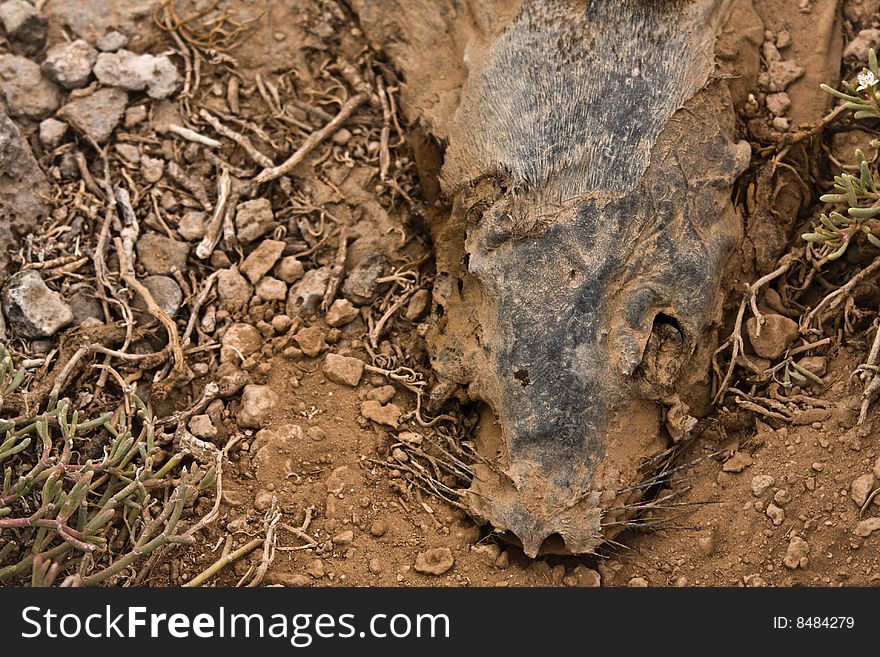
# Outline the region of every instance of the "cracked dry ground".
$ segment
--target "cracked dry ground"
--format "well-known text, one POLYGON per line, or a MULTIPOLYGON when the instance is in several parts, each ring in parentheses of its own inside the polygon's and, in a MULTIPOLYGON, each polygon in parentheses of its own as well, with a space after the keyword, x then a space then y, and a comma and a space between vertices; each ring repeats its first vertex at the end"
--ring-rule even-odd
MULTIPOLYGON (((879 533, 864 535, 858 523, 879 513, 867 498, 880 476, 879 450, 872 424, 855 427, 860 391, 848 379, 870 344, 870 333, 854 336, 814 366, 827 369, 821 397, 834 402, 785 424, 766 424, 745 411, 722 411, 686 457, 708 456, 689 471, 691 489, 681 501, 699 503, 678 521, 685 528, 623 534, 597 557, 544 557, 533 561, 472 522, 448 490, 466 485, 467 440, 479 411, 432 387, 424 338, 434 274, 427 225, 441 208, 425 201, 397 105, 399 79, 369 47, 346 9, 328 0, 286 4, 269 0, 174 3, 183 26, 172 33, 155 28, 154 15, 173 24, 158 2, 39 2, 49 24, 46 44, 9 38, 3 50, 41 65, 49 48, 78 38, 105 51, 166 54, 178 72, 172 94, 161 74, 128 84, 132 61, 106 60, 101 70, 84 48, 88 69, 80 84, 75 71, 5 59, 4 88, 8 110, 47 176, 53 211, 11 259, 10 274, 32 263, 62 261, 36 270, 61 304, 54 324, 70 309, 70 324, 49 337, 22 340, 9 320, 10 346, 46 380, 59 372, 40 361, 79 335, 99 335, 107 316, 95 293, 93 262, 105 215, 101 201, 105 176, 128 191, 140 231, 133 253, 137 277, 191 339, 184 347, 192 374, 167 400, 152 394, 155 371, 113 362, 123 378, 165 418, 184 413, 181 431, 229 450, 218 517, 192 548, 168 548, 126 575, 153 586, 182 586, 224 554, 264 535, 266 513, 278 505, 277 550, 263 584, 292 586, 777 585, 872 585, 880 578, 876 549, 879 533), (366 83, 371 97, 287 174, 255 190, 229 184, 235 211, 221 218, 216 247, 198 254, 222 191, 224 168, 236 182, 250 180, 269 164, 281 163, 366 83), (101 94, 110 117, 81 105, 101 94), (187 127, 212 141, 201 143, 175 127, 187 127), (97 155, 90 138, 102 144, 108 165, 97 155), (230 138, 228 130, 249 137, 247 145, 230 138), (7 89, 24 78, 15 99, 7 89)), ((756 1, 768 33, 754 36, 806 64, 829 2, 756 1)), ((750 131, 785 130, 817 102, 812 79, 793 82, 786 100, 757 87, 755 106, 742 109, 750 131)), ((112 377, 99 388, 93 355, 67 381, 66 394, 101 411, 119 403, 119 386, 112 377)), ((876 2, 846 2, 843 23, 832 30, 838 61, 844 40, 878 25, 876 2)), ((132 302, 137 331, 131 353, 161 350, 164 335, 144 308, 132 302)), ((254 571, 264 556, 258 548, 209 581, 231 586, 254 571)), ((827 139, 834 154, 845 162, 858 135, 842 133, 827 139)), ((105 263, 118 293, 124 294, 112 239, 105 263)), ((204 497, 192 512, 205 514, 214 502, 204 497)), ((836 69, 817 71, 818 81, 834 80, 836 69)), ((110 236, 123 239, 122 226, 109 225, 110 236)))

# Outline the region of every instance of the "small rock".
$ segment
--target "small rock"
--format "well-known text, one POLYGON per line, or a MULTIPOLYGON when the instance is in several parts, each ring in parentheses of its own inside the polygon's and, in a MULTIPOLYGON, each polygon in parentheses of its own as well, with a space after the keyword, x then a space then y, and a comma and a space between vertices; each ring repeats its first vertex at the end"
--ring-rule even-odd
POLYGON ((825 375, 827 370, 827 358, 820 356, 809 356, 803 358, 798 361, 799 366, 817 376, 821 377, 825 375))
POLYGON ((509 553, 506 551, 502 551, 499 555, 494 564, 496 568, 501 569, 505 569, 509 567, 509 553))
POLYGON ((94 72, 99 81, 106 86, 120 88, 129 91, 146 91, 149 96, 154 99, 168 98, 177 88, 180 82, 180 75, 174 63, 165 55, 138 54, 122 49, 115 52, 104 52, 97 56, 94 72))
POLYGON ((329 267, 321 267, 307 272, 302 279, 290 288, 285 313, 292 317, 312 315, 316 313, 322 301, 329 281, 331 271, 329 267))
POLYGON ((254 500, 254 509, 259 512, 263 513, 267 511, 271 508, 272 502, 274 496, 272 492, 268 491, 260 491, 256 496, 254 500))
POLYGON ((272 277, 264 276, 256 286, 255 290, 258 297, 265 301, 282 301, 286 299, 288 290, 287 285, 282 281, 272 277))
POLYGON ((308 575, 316 579, 320 579, 324 577, 324 567, 323 562, 319 559, 315 559, 310 562, 306 565, 305 571, 308 575))
POLYGON ((751 457, 747 453, 738 451, 729 459, 723 464, 722 468, 723 472, 734 473, 742 472, 748 466, 752 465, 753 461, 751 457))
POLYGON ((47 150, 51 151, 58 147, 62 142, 67 132, 69 125, 53 118, 48 118, 41 122, 39 128, 39 137, 41 145, 47 150))
POLYGON ((253 288, 248 282, 240 273, 237 267, 233 266, 221 271, 217 278, 217 290, 221 307, 230 312, 234 312, 242 309, 246 307, 253 295, 253 288))
POLYGON ((59 107, 60 99, 56 86, 42 75, 39 65, 26 58, 14 55, 0 55, 0 89, 5 99, 9 116, 24 117, 35 120, 40 120, 50 115, 59 107))
POLYGON ((601 577, 597 571, 582 565, 577 565, 572 572, 564 577, 563 582, 566 586, 572 587, 597 588, 601 586, 601 577))
POLYGON ((424 289, 420 289, 413 294, 408 305, 404 317, 407 321, 416 322, 420 320, 424 315, 428 307, 430 300, 430 293, 424 289))
POLYGON ((782 57, 776 45, 770 41, 766 41, 762 47, 764 59, 767 64, 774 62, 782 61, 782 57))
POLYGON ((327 312, 325 318, 326 323, 332 327, 341 327, 351 322, 359 316, 359 309, 346 299, 336 299, 327 312))
POLYGON ((851 499, 861 508, 866 502, 875 485, 875 478, 872 472, 856 478, 851 485, 851 499))
POLYGON ((400 408, 393 404, 382 405, 378 401, 372 400, 366 400, 361 405, 361 413, 364 417, 377 423, 397 429, 400 417, 402 413, 400 408))
POLYGON ((106 142, 120 121, 125 111, 128 98, 127 93, 119 89, 109 88, 103 88, 87 96, 68 102, 58 111, 58 116, 67 121, 78 131, 100 144, 106 142))
POLYGON ((189 248, 188 244, 154 233, 145 233, 138 239, 137 246, 138 263, 150 274, 170 274, 176 271, 185 271, 189 248))
POLYGON ((387 522, 383 519, 380 518, 373 521, 370 528, 370 534, 374 537, 378 538, 384 536, 388 529, 387 522))
POLYGON ((394 386, 390 385, 387 385, 372 389, 367 393, 366 398, 368 400, 373 400, 377 401, 381 404, 386 404, 392 400, 396 392, 394 386))
POLYGON ((858 537, 868 537, 875 531, 880 530, 880 517, 872 517, 859 522, 853 532, 854 535, 858 537))
POLYGON ((25 54, 34 55, 40 52, 45 44, 48 24, 46 18, 30 3, 23 0, 9 0, 0 4, 0 21, 3 25, 8 38, 16 48, 25 54))
POLYGON ((103 52, 113 52, 125 47, 128 43, 129 39, 126 35, 116 30, 110 30, 97 38, 95 44, 98 49, 103 52))
POLYGON ((777 61, 769 64, 768 68, 770 83, 770 90, 779 92, 783 91, 792 83, 801 77, 805 70, 792 61, 777 61))
POLYGON ((766 105, 771 114, 778 116, 784 115, 791 108, 791 100, 787 93, 783 92, 779 92, 777 93, 769 94, 766 98, 766 105))
POLYGON ((649 587, 649 583, 646 578, 640 577, 634 577, 630 579, 627 585, 628 587, 645 588, 649 587))
POLYGON ((343 547, 349 545, 353 542, 354 538, 354 534, 353 530, 346 530, 333 536, 332 539, 333 544, 338 547, 343 547))
POLYGON ((789 318, 776 314, 764 314, 765 323, 760 327, 760 335, 758 335, 758 323, 756 317, 752 317, 747 321, 746 328, 749 339, 756 353, 763 358, 774 360, 781 356, 798 336, 798 324, 789 318))
MULTIPOLYGON (((181 308, 183 301, 183 294, 177 282, 172 278, 166 276, 154 275, 145 277, 141 282, 151 295, 158 306, 173 318, 181 308)), ((142 317, 146 312, 146 302, 137 294, 132 304, 133 309, 139 311, 142 317)))
POLYGON ((125 115, 124 124, 127 129, 133 128, 143 122, 147 117, 147 108, 143 105, 137 105, 127 109, 124 114, 125 115))
POLYGON ((143 156, 140 169, 142 177, 149 183, 151 184, 159 182, 163 178, 165 167, 165 162, 161 159, 155 158, 148 156, 143 156))
POLYGON ((752 479, 751 486, 752 493, 756 497, 760 497, 768 490, 772 487, 776 480, 772 476, 764 474, 765 475, 757 475, 752 479))
POLYGON ((709 556, 715 552, 715 532, 710 530, 698 539, 698 545, 702 554, 706 556, 709 556))
POLYGON ((333 142, 338 145, 344 145, 348 143, 352 137, 352 133, 345 128, 341 128, 333 134, 332 139, 333 142))
POLYGON ((363 374, 365 363, 361 360, 357 358, 341 356, 336 354, 330 353, 325 358, 322 369, 323 372, 328 379, 339 384, 354 387, 358 385, 363 374))
POLYGON ((869 29, 861 30, 847 46, 843 53, 844 60, 854 63, 866 64, 867 62, 870 49, 880 49, 880 29, 870 28, 869 29))
POLYGON ((824 464, 820 462, 813 462, 811 465, 811 469, 816 472, 822 472, 824 469, 824 464))
POLYGON ((783 29, 778 33, 776 41, 776 45, 778 49, 785 49, 791 45, 791 36, 788 30, 783 29))
POLYGON ((241 404, 237 419, 240 428, 260 428, 278 403, 279 398, 276 392, 269 386, 250 384, 245 386, 241 399, 241 404))
POLYGON ((306 431, 306 435, 312 440, 317 442, 325 439, 326 435, 325 431, 319 426, 313 426, 306 431))
POLYGON ((228 328, 221 339, 221 349, 220 356, 221 362, 227 362, 240 363, 261 347, 263 340, 258 330, 250 324, 240 323, 235 323, 228 328))
POLYGON ((809 553, 809 545, 805 540, 797 536, 793 536, 790 542, 783 560, 783 564, 789 569, 806 568, 808 564, 807 556, 809 553))
POLYGON ((47 287, 40 274, 33 269, 14 274, 9 280, 3 290, 2 306, 7 323, 21 336, 28 339, 52 337, 62 328, 73 321, 73 314, 69 305, 65 303, 60 294, 47 287))
POLYGON ((872 470, 873 474, 876 479, 880 480, 880 458, 879 456, 873 465, 873 469, 872 470))
POLYGON ((114 149, 120 156, 124 160, 129 163, 134 164, 140 163, 141 157, 139 149, 132 144, 126 143, 114 143, 114 149))
POLYGON ((85 290, 79 289, 66 300, 73 313, 73 324, 80 325, 89 318, 97 319, 103 323, 104 319, 102 305, 94 295, 85 290))
POLYGON ((381 561, 378 557, 374 557, 369 560, 368 565, 368 570, 373 574, 380 574, 382 571, 382 565, 381 561))
POLYGON ((249 243, 261 237, 273 229, 276 225, 270 202, 267 198, 259 198, 240 203, 236 209, 235 221, 236 235, 239 241, 244 244, 249 243))
POLYGON ((420 573, 435 576, 439 576, 449 571, 454 566, 454 558, 450 549, 446 547, 440 547, 431 549, 418 553, 415 562, 414 569, 420 573))
POLYGON ((190 211, 183 214, 177 226, 177 231, 186 241, 195 241, 199 240, 205 235, 209 221, 208 216, 205 212, 197 211, 190 211))
POLYGON ((282 314, 273 317, 271 321, 271 325, 276 334, 280 335, 286 333, 292 324, 292 320, 289 316, 282 314))
POLYGON ((304 267, 301 261, 296 256, 288 256, 281 259, 277 265, 275 271, 275 275, 281 280, 288 284, 291 284, 301 279, 304 274, 304 267))
POLYGON ((774 503, 778 506, 782 508, 786 506, 792 501, 792 496, 787 490, 781 489, 774 494, 773 499, 774 503))
POLYGON ((774 129, 780 132, 787 132, 790 128, 790 119, 786 117, 780 117, 778 116, 773 118, 772 125, 774 129))
POLYGON ((348 275, 343 285, 342 290, 344 296, 357 305, 365 305, 371 303, 377 295, 384 287, 378 283, 378 279, 386 274, 389 266, 387 258, 381 254, 372 254, 360 261, 348 275))
POLYGON ((74 41, 58 44, 48 50, 40 68, 46 77, 67 89, 81 88, 87 84, 97 57, 97 51, 88 43, 80 38, 74 41))
POLYGON ((343 492, 347 485, 352 481, 353 477, 352 471, 346 466, 340 466, 332 471, 325 484, 328 493, 336 495, 343 492))
POLYGON ((785 517, 785 513, 783 509, 779 507, 773 502, 768 505, 765 513, 771 520, 774 526, 780 526, 784 521, 785 517))
POLYGON ((276 571, 267 573, 265 582, 270 585, 279 585, 291 588, 301 588, 311 586, 311 580, 305 575, 294 573, 279 572, 276 571))
POLYGON ((192 416, 188 424, 189 431, 198 438, 209 440, 217 436, 217 429, 209 416, 205 414, 192 416))
POLYGON ((256 284, 266 273, 272 269, 285 247, 285 242, 268 239, 263 241, 245 258, 240 267, 240 271, 249 279, 252 284, 256 284))
POLYGON ((833 413, 833 409, 827 409, 817 407, 813 408, 809 408, 796 411, 792 414, 792 424, 796 426, 802 426, 811 425, 817 422, 822 422, 830 418, 833 413))
POLYGON ((318 356, 326 346, 324 334, 320 326, 315 325, 300 330, 293 336, 299 347, 307 356, 314 357, 318 356))

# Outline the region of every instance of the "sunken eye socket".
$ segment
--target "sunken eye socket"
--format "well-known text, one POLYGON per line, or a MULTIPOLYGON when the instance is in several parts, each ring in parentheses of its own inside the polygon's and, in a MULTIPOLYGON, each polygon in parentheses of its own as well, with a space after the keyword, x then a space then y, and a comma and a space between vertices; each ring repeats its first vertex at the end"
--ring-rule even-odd
POLYGON ((687 355, 686 335, 683 328, 676 318, 665 313, 658 313, 654 319, 652 329, 643 353, 641 362, 637 369, 636 373, 652 383, 667 385, 673 382, 677 377, 687 355))

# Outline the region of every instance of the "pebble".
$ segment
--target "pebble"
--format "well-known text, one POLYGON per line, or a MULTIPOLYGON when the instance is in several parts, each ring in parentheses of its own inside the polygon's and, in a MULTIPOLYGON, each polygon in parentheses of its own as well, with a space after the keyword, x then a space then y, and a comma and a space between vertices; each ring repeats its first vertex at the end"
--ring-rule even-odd
POLYGON ((398 428, 399 419, 402 412, 400 408, 394 404, 383 405, 374 400, 368 400, 361 403, 361 414, 368 419, 376 422, 381 425, 389 426, 395 429, 398 428))
POLYGON ((149 156, 145 156, 142 158, 140 170, 142 176, 148 183, 153 184, 158 182, 164 177, 165 163, 162 159, 154 158, 149 156))
POLYGON ((404 314, 404 319, 411 322, 417 322, 423 317, 428 307, 430 300, 430 293, 424 289, 418 289, 413 295, 409 302, 406 310, 404 314))
POLYGON ((0 5, 0 18, 7 36, 14 46, 26 54, 33 55, 37 54, 45 45, 48 24, 46 18, 30 3, 23 0, 8 0, 0 5))
POLYGON ((428 575, 439 576, 449 571, 454 566, 454 558, 450 549, 446 547, 439 547, 430 549, 423 552, 419 552, 416 557, 414 568, 417 572, 428 575))
POLYGON ((811 469, 816 472, 822 472, 824 469, 824 464, 820 462, 813 462, 811 465, 811 469))
POLYGON ((314 559, 307 564, 305 568, 305 572, 310 576, 316 579, 320 579, 324 577, 325 572, 323 563, 321 559, 314 559))
POLYGON ((274 496, 272 492, 266 491, 260 491, 256 496, 254 502, 254 509, 259 512, 263 513, 267 511, 271 508, 272 501, 274 496))
POLYGON ((40 120, 49 116, 60 106, 60 96, 56 86, 42 75, 40 66, 28 59, 16 55, 6 54, 0 56, 0 89, 6 101, 6 108, 10 116, 40 120))
POLYGON ((244 244, 249 243, 261 237, 272 230, 275 226, 274 214, 269 200, 265 198, 258 198, 240 203, 236 208, 235 222, 236 234, 239 241, 244 244))
POLYGON ((194 415, 190 420, 188 424, 189 431, 198 438, 208 440, 217 436, 217 429, 209 416, 204 413, 199 415, 194 415))
POLYGON ((781 356, 798 336, 798 323, 782 315, 769 313, 764 315, 765 321, 760 330, 760 336, 757 335, 758 327, 757 317, 750 317, 746 324, 747 333, 752 346, 757 355, 767 359, 774 360, 781 356))
POLYGON ((820 377, 825 375, 827 370, 827 358, 820 356, 808 356, 798 360, 798 365, 813 374, 820 377))
POLYGON ((337 494, 342 493, 347 484, 352 478, 352 471, 346 466, 340 466, 332 471, 325 483, 328 494, 337 494))
POLYGON ((137 54, 124 49, 113 52, 103 52, 98 56, 93 69, 96 77, 104 86, 120 88, 129 91, 146 91, 149 98, 162 99, 170 97, 180 84, 180 74, 171 59, 165 55, 137 54))
MULTIPOLYGON (((183 293, 175 280, 167 276, 154 275, 143 278, 141 282, 151 295, 158 306, 173 318, 181 308, 183 301, 183 293)), ((146 315, 146 302, 137 294, 131 304, 133 309, 141 311, 141 316, 146 315)))
POLYGON ((275 269, 275 275, 281 280, 288 284, 291 284, 301 279, 305 272, 303 264, 296 256, 286 256, 279 261, 275 269))
POLYGON ((388 527, 387 523, 384 519, 378 518, 373 521, 370 527, 370 534, 374 537, 378 538, 384 536, 387 531, 388 527))
POLYGON ((873 490, 875 485, 875 478, 873 473, 868 473, 857 478, 852 482, 850 496, 853 501, 861 508, 866 503, 870 494, 873 490))
POLYGON ((362 377, 365 364, 361 359, 342 356, 331 353, 326 356, 322 367, 322 371, 329 380, 339 384, 354 387, 358 385, 362 377))
POLYGON ((374 557, 369 560, 368 565, 369 571, 373 574, 380 574, 382 571, 382 562, 378 557, 374 557))
POLYGON ((116 30, 110 30, 97 38, 95 44, 98 49, 103 52, 113 52, 125 47, 128 43, 129 39, 125 34, 116 30))
POLYGON ((501 569, 507 569, 509 566, 509 553, 506 551, 502 551, 499 555, 494 564, 496 568, 501 569))
POLYGON ((773 118, 772 123, 774 129, 780 132, 787 132, 790 128, 791 123, 789 118, 785 117, 777 117, 779 116, 773 118))
POLYGON ((301 329, 293 336, 303 353, 311 357, 316 357, 326 348, 325 337, 323 331, 320 326, 313 326, 301 329))
POLYGON ((258 350, 263 345, 263 339, 259 332, 254 326, 244 323, 235 323, 228 328, 221 339, 221 345, 220 358, 221 362, 239 363, 258 350))
POLYGON ((806 568, 808 564, 809 545, 803 538, 796 536, 792 537, 788 546, 782 563, 788 568, 793 570, 799 568, 806 568))
POLYGON ((872 517, 859 522, 853 532, 854 535, 858 537, 867 537, 880 528, 880 517, 872 517))
POLYGON ((279 400, 278 394, 269 386, 250 384, 245 386, 241 399, 241 404, 238 414, 237 423, 240 428, 260 428, 275 408, 279 400))
POLYGON ((306 431, 306 435, 312 440, 317 442, 325 439, 326 435, 325 431, 319 426, 313 426, 306 431))
POLYGON ((188 244, 154 233, 150 232, 144 234, 138 239, 137 248, 138 263, 150 274, 170 274, 176 271, 185 271, 189 249, 188 244))
POLYGON ((784 489, 779 489, 774 495, 773 500, 776 505, 782 508, 786 506, 790 503, 792 499, 792 495, 788 491, 784 489))
POLYGON ((69 128, 68 124, 53 118, 47 118, 40 123, 39 130, 39 136, 40 142, 44 149, 51 151, 60 146, 69 128))
POLYGON ((246 307, 253 295, 253 288, 239 271, 237 267, 233 266, 226 269, 221 270, 217 278, 217 291, 221 307, 230 312, 234 312, 242 309, 246 307))
POLYGON ((843 53, 844 59, 855 63, 866 64, 868 59, 869 51, 872 48, 876 50, 880 48, 880 29, 874 28, 868 28, 860 31, 848 44, 843 53))
POLYGON ((240 266, 240 271, 249 279, 252 284, 256 284, 263 276, 271 270, 281 255, 285 247, 285 242, 268 239, 262 241, 245 259, 240 266))
POLYGON ((634 577, 629 580, 627 587, 633 587, 646 588, 650 585, 646 578, 640 577, 634 577))
POLYGON ((53 337, 61 328, 73 322, 73 313, 70 307, 63 299, 59 293, 48 288, 39 272, 34 270, 15 273, 4 286, 2 297, 2 307, 7 323, 17 334, 28 339, 53 337))
POLYGON ((340 327, 350 323, 359 316, 359 310, 348 299, 336 299, 332 304, 326 313, 325 320, 328 325, 332 327, 340 327))
POLYGON ((332 137, 332 141, 336 144, 341 145, 345 145, 350 141, 352 137, 352 133, 345 128, 341 128, 335 132, 332 137))
POLYGON ((74 41, 62 43, 52 47, 47 52, 41 66, 42 73, 49 79, 67 89, 81 88, 87 84, 97 57, 97 51, 88 43, 80 38, 74 41))
POLYGON ((380 386, 380 387, 371 389, 366 395, 366 400, 373 400, 377 401, 381 404, 385 404, 391 401, 396 393, 396 389, 391 385, 380 386))
POLYGON ((58 116, 67 121, 78 131, 100 144, 106 142, 122 118, 128 101, 128 94, 123 90, 112 88, 103 88, 87 96, 68 102, 58 111, 58 116))
POLYGON ((301 588, 311 586, 311 580, 305 575, 296 573, 276 572, 269 572, 266 577, 266 583, 270 585, 273 584, 291 588, 301 588))
POLYGON ((288 290, 287 285, 282 281, 274 277, 264 276, 257 284, 255 290, 258 297, 264 301, 282 301, 286 299, 288 290))
POLYGON ((785 514, 784 510, 772 502, 768 504, 765 514, 771 519, 773 526, 779 526, 785 521, 785 514))
POLYGON ((709 556, 715 552, 715 532, 711 530, 698 539, 698 545, 702 555, 709 556))
POLYGON ((205 212, 197 211, 190 211, 183 214, 178 223, 177 231, 186 241, 195 241, 199 240, 205 235, 209 221, 208 216, 205 212))
POLYGON ((332 541, 335 546, 340 547, 348 546, 353 542, 354 538, 354 534, 353 530, 345 530, 341 532, 336 534, 332 537, 332 541))
POLYGON ((123 142, 114 144, 114 149, 122 159, 131 164, 138 164, 142 158, 139 150, 135 145, 123 142))
POLYGON ((148 114, 147 109, 144 105, 137 105, 125 110, 124 117, 124 126, 129 129, 134 127, 146 120, 148 114))
POLYGON ((765 102, 768 109, 774 116, 782 116, 791 108, 791 100, 788 94, 784 92, 768 94, 765 102))
POLYGON ((722 472, 733 473, 737 473, 741 472, 748 466, 752 465, 753 460, 747 453, 738 451, 722 465, 722 472))
POLYGON ((292 320, 288 315, 280 314, 273 317, 270 323, 276 334, 280 335, 286 333, 292 324, 292 320))
POLYGON ((563 583, 569 587, 597 588, 601 586, 601 578, 598 572, 583 565, 579 565, 574 568, 572 572, 564 576, 563 583))
POLYGON ((357 305, 365 305, 371 303, 384 286, 380 285, 377 280, 386 274, 389 266, 387 258, 381 254, 372 254, 360 261, 347 276, 342 288, 343 295, 357 305))
POLYGON ((286 306, 286 313, 290 316, 302 316, 315 314, 323 300, 329 281, 331 272, 330 268, 325 266, 306 272, 302 279, 292 286, 289 293, 286 306))
POLYGON ((778 61, 770 63, 768 67, 769 79, 769 87, 771 91, 783 91, 791 84, 802 76, 804 72, 803 68, 792 61, 787 60, 785 61, 778 61))
POLYGON ((764 474, 765 475, 757 475, 753 477, 751 484, 751 489, 754 496, 759 497, 763 495, 775 483, 775 479, 772 476, 764 474))

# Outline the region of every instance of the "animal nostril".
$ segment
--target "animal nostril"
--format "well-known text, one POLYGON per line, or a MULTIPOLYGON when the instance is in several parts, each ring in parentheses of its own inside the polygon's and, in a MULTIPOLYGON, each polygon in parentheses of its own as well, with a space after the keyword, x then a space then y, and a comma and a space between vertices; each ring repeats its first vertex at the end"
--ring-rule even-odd
POLYGON ((528 370, 524 369, 520 369, 514 372, 514 378, 524 387, 531 385, 531 381, 529 377, 528 370))

